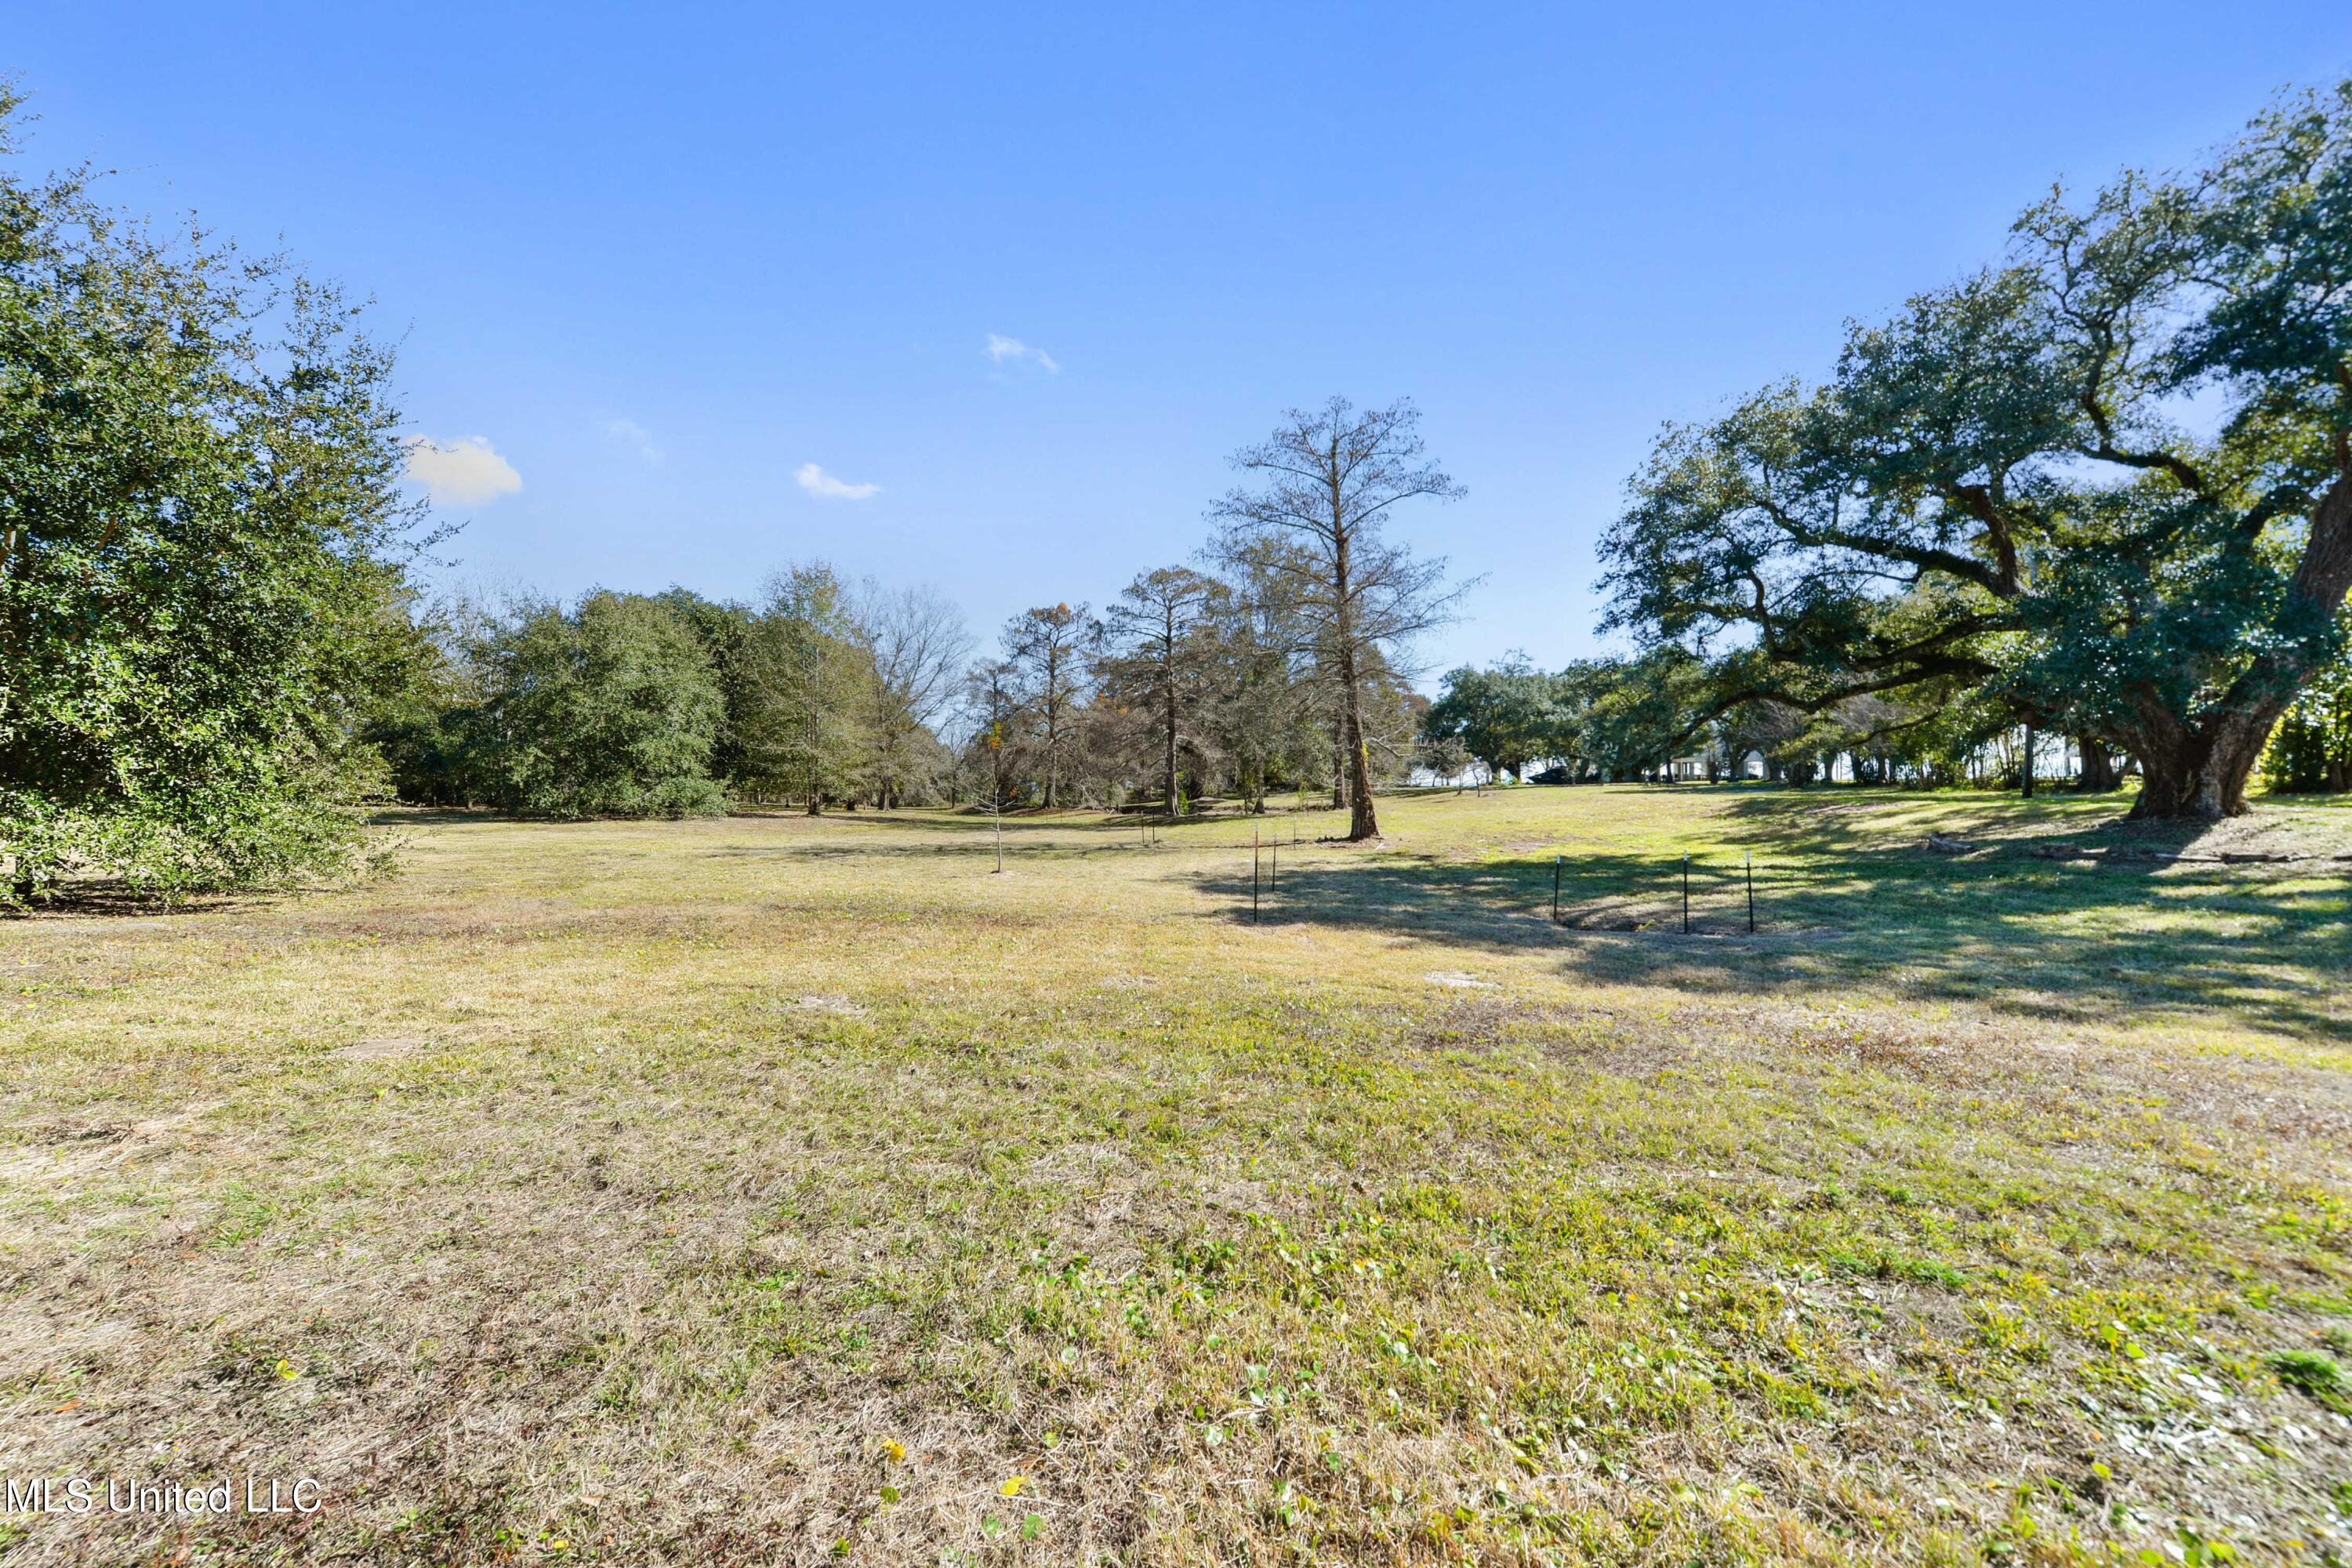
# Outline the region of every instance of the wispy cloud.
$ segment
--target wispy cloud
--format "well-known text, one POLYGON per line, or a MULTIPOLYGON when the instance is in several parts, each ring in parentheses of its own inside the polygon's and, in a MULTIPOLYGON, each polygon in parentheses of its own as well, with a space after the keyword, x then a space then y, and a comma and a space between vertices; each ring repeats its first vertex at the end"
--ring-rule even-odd
POLYGON ((1020 340, 992 332, 987 334, 985 351, 993 363, 1001 366, 1010 363, 1031 362, 1048 374, 1057 374, 1060 368, 1057 363, 1043 349, 1029 346, 1020 340))
POLYGON ((878 492, 881 487, 874 483, 850 483, 829 475, 815 462, 802 464, 795 473, 795 480, 804 491, 817 498, 856 500, 866 500, 878 492))
POLYGON ((522 481, 517 469, 482 436, 463 437, 446 441, 420 435, 406 443, 404 471, 407 478, 424 487, 433 505, 479 505, 522 489, 522 481))
POLYGON ((603 427, 604 435, 615 444, 630 451, 646 462, 658 463, 664 458, 664 452, 655 442, 651 433, 635 421, 625 417, 617 417, 606 421, 603 427))

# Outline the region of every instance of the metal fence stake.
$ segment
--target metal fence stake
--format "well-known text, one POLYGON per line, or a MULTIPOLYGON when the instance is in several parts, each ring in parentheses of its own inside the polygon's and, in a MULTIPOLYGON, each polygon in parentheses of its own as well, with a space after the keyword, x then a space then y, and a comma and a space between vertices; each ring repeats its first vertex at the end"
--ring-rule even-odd
POLYGON ((1253 924, 1256 923, 1259 918, 1260 887, 1260 864, 1261 853, 1257 831, 1254 827, 1253 836, 1253 924))
POLYGON ((1682 892, 1682 930, 1684 934, 1690 934, 1689 890, 1690 858, 1686 853, 1683 858, 1682 892))
POLYGON ((1755 900, 1752 853, 1746 857, 1747 904, 1748 908, 1748 930, 1750 934, 1755 933, 1755 900))
POLYGON ((1558 924, 1559 918, 1559 902, 1564 856, 1556 856, 1551 902, 1551 917, 1553 923, 1558 924))

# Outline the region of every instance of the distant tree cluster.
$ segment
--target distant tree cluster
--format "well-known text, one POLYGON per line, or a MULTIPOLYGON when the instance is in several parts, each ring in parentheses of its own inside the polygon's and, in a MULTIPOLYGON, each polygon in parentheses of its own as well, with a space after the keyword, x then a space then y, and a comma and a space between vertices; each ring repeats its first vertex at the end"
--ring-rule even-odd
MULTIPOLYGON (((1424 713, 1417 763, 1439 781, 1457 781, 1475 768, 1485 780, 1559 783, 1653 780, 1675 775, 1677 765, 1710 781, 1750 777, 1803 785, 1835 776, 1857 783, 1918 787, 2017 787, 2027 780, 2026 747, 2042 744, 2008 703, 1982 689, 1958 684, 1937 692, 1851 696, 1817 710, 1763 698, 1721 706, 1712 670, 1670 645, 1637 658, 1580 661, 1555 673, 1538 670, 1517 654, 1491 668, 1451 670, 1424 713)), ((2277 793, 2352 789, 2352 663, 2324 669, 2280 723, 2262 761, 2265 784, 2277 793)), ((2090 740, 2074 743, 2072 789, 2084 793, 2114 792, 2136 764, 2130 756, 2090 740)))
POLYGON ((386 755, 399 795, 422 804, 493 806, 554 816, 705 815, 725 810, 731 800, 887 805, 938 798, 950 762, 931 727, 949 706, 970 643, 955 607, 928 592, 848 586, 821 563, 777 574, 757 604, 720 604, 677 587, 655 596, 593 591, 571 605, 532 601, 493 612, 463 604, 427 617, 422 628, 429 653, 404 701, 362 734, 386 755))
POLYGON ((1139 574, 1102 614, 1062 601, 1013 616, 994 650, 974 662, 959 612, 929 591, 847 585, 821 563, 780 573, 757 604, 719 604, 678 588, 653 597, 595 591, 572 605, 456 605, 421 617, 408 686, 359 735, 382 753, 403 799, 566 816, 685 815, 724 811, 730 802, 791 802, 811 812, 949 800, 1003 808, 1152 805, 1176 816, 1217 795, 1263 811, 1270 793, 1327 789, 1359 836, 1378 833, 1372 789, 1409 772, 1422 703, 1396 664, 1400 650, 1448 610, 1441 562, 1418 560, 1384 532, 1389 510, 1402 500, 1459 493, 1421 454, 1414 411, 1406 404, 1361 413, 1339 401, 1289 417, 1272 438, 1234 458, 1254 480, 1212 508, 1219 531, 1197 567, 1177 563, 1139 574))
POLYGON ((1465 667, 1449 672, 1423 717, 1420 764, 1439 779, 1454 779, 1474 763, 1487 780, 1520 781, 1540 764, 1543 782, 1566 783, 1643 780, 1658 776, 1685 750, 1702 745, 1694 719, 1706 694, 1702 673, 1695 661, 1669 647, 1641 658, 1581 660, 1556 672, 1540 671, 1517 653, 1492 668, 1465 667))
MULTIPOLYGON (((1678 764, 1705 779, 1759 778, 1802 785, 1827 778, 1913 787, 2018 787, 2029 773, 2025 747, 2040 744, 2006 700, 1964 683, 1884 697, 1866 692, 1814 710, 1764 698, 1722 706, 1708 668, 1673 646, 1633 658, 1594 658, 1548 673, 1516 653, 1495 666, 1453 669, 1423 715, 1415 763, 1438 781, 1457 781, 1473 772, 1486 782, 1594 783, 1665 779, 1678 764)), ((2352 788, 2352 664, 2341 660, 2319 673, 2278 725, 2261 761, 2263 782, 2275 793, 2342 793, 2352 788)), ((2137 759, 2090 738, 2072 743, 2070 788, 2082 794, 2119 790, 2137 759)))
POLYGON ((1349 812, 1349 837, 1376 836, 1375 786, 1410 774, 1421 708, 1399 662, 1414 637, 1447 616, 1461 590, 1445 586, 1443 561, 1417 558, 1385 531, 1392 509, 1407 500, 1454 499, 1461 489, 1425 459, 1411 405, 1361 411, 1338 398, 1312 412, 1293 411, 1267 441, 1242 449, 1233 460, 1248 481, 1211 508, 1218 531, 1197 567, 1176 563, 1139 574, 1101 615, 1065 602, 1024 612, 1003 628, 1000 653, 971 672, 961 773, 992 806, 1150 804, 1173 816, 1214 794, 1263 812, 1270 794, 1315 791, 1349 812))

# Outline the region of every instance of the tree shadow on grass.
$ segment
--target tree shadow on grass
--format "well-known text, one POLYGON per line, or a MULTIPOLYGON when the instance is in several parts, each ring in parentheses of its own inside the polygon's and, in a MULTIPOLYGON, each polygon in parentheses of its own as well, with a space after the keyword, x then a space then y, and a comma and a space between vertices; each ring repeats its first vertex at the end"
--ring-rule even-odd
MULTIPOLYGON (((1004 817, 1001 832, 1007 869, 1020 863, 1087 858, 1107 854, 1247 853, 1251 829, 1263 826, 1272 841, 1273 824, 1281 822, 1287 835, 1287 818, 1244 816, 1185 817, 1176 834, 1165 821, 1140 822, 1135 818, 1057 816, 1004 817), (1231 837, 1203 837, 1193 829, 1221 826, 1231 837)), ((788 837, 775 843, 719 845, 705 852, 714 858, 787 858, 818 859, 964 858, 993 858, 999 837, 994 820, 987 815, 903 815, 829 813, 820 819, 795 813, 793 819, 875 831, 815 839, 788 837), (904 843, 887 842, 912 829, 924 835, 904 843)))
MULTIPOLYGON (((1683 868, 1679 856, 1580 852, 1560 866, 1560 924, 1550 919, 1554 863, 1549 856, 1460 864, 1398 859, 1285 866, 1274 888, 1258 888, 1258 923, 1347 926, 1454 946, 1554 947, 1567 973, 1599 983, 1663 984, 1708 994, 1773 994, 1823 987, 1879 987, 1909 999, 1977 1003, 2033 1016, 2089 1021, 2147 1012, 2220 1014, 2313 1037, 2352 1038, 2352 867, 2332 862, 2257 866, 2042 859, 2001 854, 1945 857, 1913 847, 1808 847, 1777 832, 1755 863, 1756 933, 1749 935, 1742 851, 1694 857, 1690 879, 1691 935, 1683 934, 1683 868)), ((1249 872, 1219 867, 1196 879, 1229 922, 1252 920, 1249 872)))
MULTIPOLYGON (((1254 826, 1263 826, 1270 833, 1279 824, 1286 836, 1291 818, 1341 816, 1329 810, 1294 812, 1285 809, 1260 816, 1244 812, 1192 814, 1172 820, 1164 815, 1028 810, 1005 813, 1002 826, 1009 845, 1015 837, 1062 833, 1134 841, 1146 833, 1219 827, 1244 834, 1254 826)), ((869 812, 828 811, 822 818, 806 818, 805 814, 772 811, 736 814, 752 817, 789 817, 842 826, 993 835, 997 821, 985 811, 869 812)))
POLYGON ((264 907, 274 900, 268 893, 218 893, 185 894, 170 898, 115 882, 71 883, 41 892, 28 907, 0 906, 0 921, 37 922, 47 919, 73 920, 102 918, 157 920, 217 913, 247 907, 264 907))

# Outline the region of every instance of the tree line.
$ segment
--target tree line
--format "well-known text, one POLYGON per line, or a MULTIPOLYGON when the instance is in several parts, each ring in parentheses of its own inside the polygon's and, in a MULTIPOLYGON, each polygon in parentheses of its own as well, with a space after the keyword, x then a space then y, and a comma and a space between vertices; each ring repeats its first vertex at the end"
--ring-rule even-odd
POLYGON ((106 205, 91 169, 22 174, 23 98, 0 81, 0 904, 21 906, 74 879, 164 895, 347 874, 373 858, 356 805, 389 798, 563 816, 701 814, 743 801, 796 801, 809 810, 919 801, 1120 805, 1151 799, 1171 813, 1208 794, 1328 788, 1359 837, 1378 833, 1373 787, 1409 765, 1417 702, 1398 658, 1412 636, 1449 613, 1443 562, 1420 560, 1385 531, 1393 508, 1461 492, 1423 454, 1412 407, 1297 411, 1234 459, 1242 482, 1209 508, 1214 535, 1193 562, 1145 571, 1099 616, 1061 604, 1023 613, 979 660, 956 608, 928 589, 848 583, 820 562, 781 571, 751 600, 720 603, 679 588, 492 605, 429 599, 419 571, 450 536, 402 486, 405 453, 388 347, 365 331, 362 310, 282 255, 252 255, 194 225, 164 229, 106 205))
POLYGON ((489 806, 560 817, 706 815, 740 801, 870 799, 882 805, 927 797, 944 751, 931 728, 951 698, 969 642, 955 607, 927 591, 847 584, 823 563, 778 572, 753 603, 719 603, 677 586, 652 596, 594 589, 570 605, 537 598, 489 608, 462 599, 419 615, 415 676, 362 732, 385 761, 387 787, 401 799, 422 805, 489 806))
POLYGON ((1311 413, 1293 412, 1269 439, 1235 455, 1246 481, 1210 508, 1217 531, 1195 560, 1140 572, 1102 612, 1061 601, 1016 614, 979 658, 958 609, 931 590, 848 584, 822 562, 779 572, 756 602, 716 602, 678 587, 653 596, 595 590, 570 605, 531 600, 494 609, 460 602, 420 614, 404 685, 361 730, 401 798, 422 804, 494 806, 554 816, 693 815, 748 803, 795 803, 806 811, 953 802, 1007 808, 1151 805, 1173 816, 1209 795, 1235 795, 1258 811, 1279 791, 1328 791, 1359 837, 1378 833, 1374 786, 1410 769, 1420 700, 1397 664, 1400 651, 1454 602, 1440 562, 1421 559, 1386 535, 1386 517, 1400 501, 1460 493, 1423 455, 1411 405, 1360 412, 1338 398, 1311 413))
MULTIPOLYGON (((1451 670, 1424 714, 1419 763, 1440 781, 1455 779, 1475 764, 1487 779, 1568 783, 1658 779, 1681 762, 1708 781, 1752 776, 1801 785, 1832 777, 1842 760, 1851 782, 1930 788, 1966 786, 2033 788, 2031 757, 2063 739, 2077 760, 2070 787, 2080 793, 2116 792, 2138 767, 2137 759, 2091 736, 2054 738, 2036 730, 1994 693, 1970 690, 1939 710, 1926 712, 1899 696, 1857 695, 1816 710, 1763 699, 1717 709, 1709 670, 1679 650, 1666 647, 1642 658, 1581 660, 1556 672, 1538 670, 1517 655, 1492 668, 1451 670)), ((2274 794, 2352 790, 2352 660, 2324 668, 2279 722, 2260 762, 2261 776, 2274 794)))
POLYGON ((1397 510, 1463 493, 1424 451, 1411 405, 1297 410, 1241 451, 1198 553, 1141 572, 1101 611, 1062 599, 1020 613, 978 658, 956 611, 932 593, 845 582, 820 563, 785 569, 746 601, 594 591, 571 603, 430 604, 418 570, 446 538, 407 490, 391 353, 344 295, 281 256, 250 254, 194 225, 168 231, 107 206, 90 169, 23 174, 21 97, 0 82, 0 901, 21 905, 76 876, 165 893, 350 872, 371 854, 352 804, 388 796, 569 816, 709 812, 745 799, 824 808, 928 801, 1184 810, 1202 797, 1326 792, 1357 839, 1377 835, 1380 785, 1473 754, 1499 774, 1557 760, 1564 776, 1634 777, 1696 746, 1762 752, 1791 778, 1843 752, 1864 775, 1937 784, 2016 730, 2075 736, 2094 784, 2136 768, 2137 816, 2206 818, 2240 811, 2258 765, 2282 788, 2352 782, 2345 599, 2352 585, 2352 83, 2282 98, 2200 170, 2122 176, 2078 201, 2058 192, 2018 218, 2003 261, 1854 327, 1823 380, 1777 384, 1660 437, 1603 541, 1607 619, 1633 651, 1559 672, 1458 670, 1433 704, 1411 689, 1412 639, 1453 614, 1461 588, 1389 532, 1397 510))

